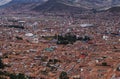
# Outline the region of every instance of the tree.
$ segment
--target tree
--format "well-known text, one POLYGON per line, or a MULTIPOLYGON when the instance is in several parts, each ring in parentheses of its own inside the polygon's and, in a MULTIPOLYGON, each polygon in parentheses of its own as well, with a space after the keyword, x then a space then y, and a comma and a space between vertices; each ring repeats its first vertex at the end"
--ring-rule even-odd
POLYGON ((69 77, 68 77, 66 72, 62 71, 59 77, 59 79, 69 79, 69 77))
POLYGON ((72 44, 77 41, 76 35, 69 33, 68 33, 64 35, 58 35, 57 38, 58 42, 57 40, 57 44, 66 44, 64 45, 68 44, 72 44))
POLYGON ((27 79, 25 75, 20 73, 17 75, 17 79, 27 79))
POLYGON ((0 69, 3 69, 4 67, 4 65, 1 58, 0 59, 0 69))
POLYGON ((120 67, 116 67, 118 68, 115 70, 120 71, 120 67))
POLYGON ((10 79, 27 79, 25 75, 20 73, 18 75, 14 74, 10 74, 10 79))
POLYGON ((108 66, 108 65, 105 61, 104 63, 103 61, 102 66, 108 66))
POLYGON ((10 74, 9 77, 10 75, 10 79, 17 79, 15 74, 10 74))

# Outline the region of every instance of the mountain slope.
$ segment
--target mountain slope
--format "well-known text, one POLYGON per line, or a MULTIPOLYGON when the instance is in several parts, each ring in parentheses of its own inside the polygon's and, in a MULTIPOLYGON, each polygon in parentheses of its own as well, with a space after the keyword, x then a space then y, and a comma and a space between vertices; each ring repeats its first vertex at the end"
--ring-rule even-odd
POLYGON ((16 9, 20 10, 23 9, 21 10, 26 9, 31 9, 31 8, 36 6, 39 5, 45 1, 46 0, 12 0, 12 1, 0 7, 2 8, 14 10, 18 10, 16 9))
POLYGON ((66 12, 80 12, 85 11, 89 9, 89 10, 94 9, 100 10, 103 9, 105 10, 106 8, 106 10, 110 8, 111 7, 119 6, 120 4, 120 0, 11 0, 13 1, 7 0, 0 0, 0 1, 5 1, 3 2, 4 3, 0 2, 0 4, 4 6, 1 7, 6 9, 13 10, 25 10, 40 11, 51 11, 66 12))
POLYGON ((64 3, 59 0, 50 0, 45 3, 34 8, 33 10, 37 11, 41 11, 46 12, 44 11, 53 12, 81 12, 86 10, 86 9, 79 7, 74 6, 64 3))
POLYGON ((78 6, 91 9, 95 8, 93 9, 96 9, 108 7, 119 5, 120 5, 120 0, 61 0, 64 1, 66 3, 74 5, 75 6, 76 6, 80 7, 78 6))
POLYGON ((119 13, 120 11, 120 6, 114 6, 116 7, 112 7, 106 10, 103 11, 105 11, 115 13, 119 13))
POLYGON ((7 4, 13 0, 0 0, 0 6, 7 4))

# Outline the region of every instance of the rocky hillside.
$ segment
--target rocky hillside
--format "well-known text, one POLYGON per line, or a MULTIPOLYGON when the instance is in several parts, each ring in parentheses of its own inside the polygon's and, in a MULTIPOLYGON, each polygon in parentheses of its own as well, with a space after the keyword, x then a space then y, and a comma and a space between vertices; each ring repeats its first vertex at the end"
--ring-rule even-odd
MULTIPOLYGON (((11 0, 6 0, 5 5, 1 7, 3 8, 3 7, 10 10, 25 10, 40 11, 54 11, 63 12, 61 11, 67 12, 65 11, 70 12, 79 12, 79 13, 84 11, 93 9, 100 10, 98 9, 102 10, 106 10, 112 7, 115 7, 120 5, 120 0, 15 0, 9 1, 11 0)), ((0 0, 0 1, 4 1, 2 0, 0 0)))
POLYGON ((52 12, 50 11, 59 12, 81 12, 86 10, 87 9, 83 8, 71 5, 61 2, 63 1, 57 0, 50 0, 45 3, 34 8, 33 10, 38 11, 45 11, 52 12))
MULTIPOLYGON (((1 8, 9 9, 10 11, 10 9, 13 10, 18 10, 16 9, 20 10, 23 9, 21 10, 26 9, 30 9, 36 7, 38 5, 39 5, 45 1, 46 0, 12 0, 7 3, 1 6, 1 8)), ((0 2, 1 4, 1 0, 0 2)))
POLYGON ((108 7, 117 6, 115 5, 120 5, 120 0, 62 0, 63 2, 68 4, 76 6, 81 7, 92 9, 94 8, 97 9, 108 7))

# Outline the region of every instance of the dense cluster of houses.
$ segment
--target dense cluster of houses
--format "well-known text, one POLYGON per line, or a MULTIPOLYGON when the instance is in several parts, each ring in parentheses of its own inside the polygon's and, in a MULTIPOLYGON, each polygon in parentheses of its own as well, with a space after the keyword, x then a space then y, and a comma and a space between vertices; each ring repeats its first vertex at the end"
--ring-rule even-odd
POLYGON ((118 15, 116 14, 113 18, 113 14, 109 14, 99 13, 97 14, 77 14, 73 16, 67 15, 53 15, 55 16, 49 15, 45 15, 41 14, 36 16, 29 16, 31 15, 25 16, 17 16, 17 15, 13 17, 11 16, 2 16, 0 19, 0 56, 1 56, 4 63, 5 64, 10 66, 8 67, 7 67, 3 70, 5 71, 13 73, 22 73, 30 77, 30 79, 119 79, 120 75, 120 56, 119 58, 120 52, 120 22, 119 24, 120 19, 118 15))

